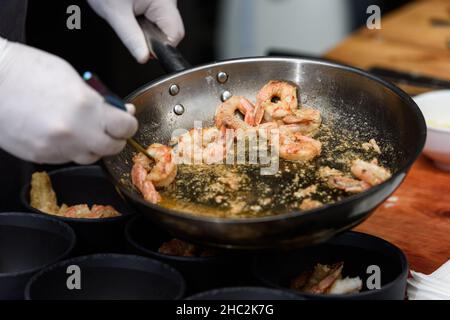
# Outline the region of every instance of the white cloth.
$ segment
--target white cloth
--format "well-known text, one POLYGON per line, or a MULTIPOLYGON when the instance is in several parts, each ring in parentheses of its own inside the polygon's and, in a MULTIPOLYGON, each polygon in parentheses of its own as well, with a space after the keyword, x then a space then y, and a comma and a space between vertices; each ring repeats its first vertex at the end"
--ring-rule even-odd
POLYGON ((432 274, 428 275, 413 271, 411 270, 412 278, 408 279, 408 298, 411 300, 450 300, 450 260, 449 260, 432 274))
POLYGON ((177 0, 88 0, 88 2, 95 12, 107 21, 115 31, 125 45, 136 59, 139 63, 144 63, 149 59, 150 53, 143 32, 139 26, 136 17, 142 15, 155 24, 166 34, 170 42, 175 46, 182 40, 185 32, 182 19, 177 8, 177 0))
MULTIPOLYGON (((84 82, 70 64, 60 58, 45 52, 20 44, 6 41, 0 38, 0 148, 21 159, 41 163, 57 164, 72 161, 83 165, 97 161, 100 157, 117 153, 125 146, 126 139, 134 135, 137 129, 137 120, 129 113, 118 110, 105 103, 104 99, 84 82)), ((134 112, 134 107, 129 110, 134 112)))

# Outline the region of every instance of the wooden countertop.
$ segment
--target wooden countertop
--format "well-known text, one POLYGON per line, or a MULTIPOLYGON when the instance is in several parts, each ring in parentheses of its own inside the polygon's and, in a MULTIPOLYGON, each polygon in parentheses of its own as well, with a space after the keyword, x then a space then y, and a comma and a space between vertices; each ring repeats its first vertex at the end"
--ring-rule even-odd
MULTIPOLYGON (((368 220, 355 229, 381 237, 400 247, 407 255, 411 269, 425 273, 430 273, 450 259, 450 174, 436 169, 430 161, 422 155, 415 164, 404 182, 391 198, 379 207, 368 220)), ((450 20, 450 0, 424 0, 413 2, 382 18, 382 30, 361 29, 328 52, 324 57, 365 69, 375 66, 380 66, 410 72, 416 72, 450 81, 450 26, 432 26, 429 19, 434 18, 450 20)), ((418 91, 403 87, 411 95, 418 91)))

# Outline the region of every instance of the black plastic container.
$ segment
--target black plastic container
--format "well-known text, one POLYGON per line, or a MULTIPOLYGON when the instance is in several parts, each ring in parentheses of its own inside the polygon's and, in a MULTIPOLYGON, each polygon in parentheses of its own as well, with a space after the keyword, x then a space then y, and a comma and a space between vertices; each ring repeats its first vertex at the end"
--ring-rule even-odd
POLYGON ((35 214, 27 213, 0 213, 0 300, 11 299, 15 300, 24 298, 24 289, 27 282, 34 273, 47 266, 65 258, 75 246, 76 239, 74 231, 66 224, 56 219, 35 214))
POLYGON ((254 258, 254 274, 263 284, 280 289, 284 289, 308 299, 355 300, 405 300, 406 283, 409 270, 407 260, 403 252, 397 247, 382 239, 367 234, 356 232, 347 232, 337 236, 326 243, 291 252, 279 253, 262 253, 254 258), (349 276, 354 277, 358 276, 362 279, 363 285, 362 291, 358 293, 338 295, 309 294, 288 289, 291 280, 305 271, 312 270, 316 263, 329 264, 334 263, 344 261, 343 277, 349 276), (378 266, 380 272, 381 288, 369 290, 367 286, 367 279, 373 285, 373 276, 377 273, 372 269, 368 270, 368 266, 378 266))
POLYGON ((126 227, 125 234, 127 241, 130 245, 130 250, 135 253, 148 256, 165 262, 171 265, 181 272, 186 280, 188 293, 189 294, 195 293, 223 286, 244 286, 253 285, 256 283, 251 273, 251 269, 252 255, 248 252, 244 253, 233 251, 219 250, 216 255, 203 257, 185 257, 165 255, 158 252, 159 247, 165 242, 175 238, 163 230, 157 228, 151 221, 142 216, 137 216, 130 220, 126 227))
POLYGON ((194 295, 187 298, 187 300, 303 300, 303 298, 293 293, 283 290, 274 289, 270 288, 258 287, 229 287, 225 288, 215 289, 200 293, 194 295))
POLYGON ((185 282, 180 273, 173 268, 158 261, 140 256, 113 254, 97 254, 74 258, 60 262, 45 269, 33 276, 28 283, 25 290, 25 299, 30 300, 170 300, 183 298, 185 290, 185 282), (68 266, 78 266, 80 271, 80 278, 81 288, 70 290, 67 285, 68 277, 75 273, 67 274, 68 266))
MULTIPOLYGON (((77 236, 78 244, 76 250, 77 255, 102 252, 122 252, 125 243, 123 237, 123 231, 128 220, 135 211, 126 203, 113 185, 106 177, 100 166, 80 166, 78 167, 72 167, 56 170, 49 173, 52 183, 58 199, 58 204, 64 203, 68 205, 84 204, 85 203, 90 206, 94 204, 105 205, 111 205, 123 215, 118 217, 95 219, 79 219, 75 218, 55 217, 69 224, 74 230, 77 236)), ((21 195, 21 200, 26 209, 33 212, 43 214, 48 216, 52 216, 33 208, 29 205, 30 185, 29 183, 22 188, 21 195)))

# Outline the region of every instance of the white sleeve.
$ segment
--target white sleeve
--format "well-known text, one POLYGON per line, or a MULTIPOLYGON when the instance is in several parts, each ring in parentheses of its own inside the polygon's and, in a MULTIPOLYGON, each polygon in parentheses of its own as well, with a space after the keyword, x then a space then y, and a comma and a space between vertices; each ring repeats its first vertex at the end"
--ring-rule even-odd
POLYGON ((0 83, 2 80, 2 75, 5 63, 4 62, 5 58, 7 54, 8 49, 7 49, 9 41, 7 39, 0 37, 0 83))

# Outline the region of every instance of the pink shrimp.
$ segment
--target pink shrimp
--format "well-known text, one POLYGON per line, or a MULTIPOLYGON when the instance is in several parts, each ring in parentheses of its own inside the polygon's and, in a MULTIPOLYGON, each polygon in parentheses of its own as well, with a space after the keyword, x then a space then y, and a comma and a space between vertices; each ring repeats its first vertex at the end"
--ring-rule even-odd
POLYGON ((283 118, 283 122, 287 125, 289 125, 296 131, 308 136, 314 134, 318 130, 320 126, 322 121, 320 112, 316 109, 310 108, 305 107, 297 110, 283 118))
POLYGON ((344 176, 344 173, 338 170, 327 167, 322 167, 319 171, 319 176, 326 181, 329 187, 332 188, 342 190, 349 193, 359 193, 364 191, 370 188, 370 184, 366 183, 366 182, 349 177, 344 176))
POLYGON ((175 154, 180 162, 187 164, 196 164, 202 161, 207 164, 221 163, 226 155, 226 147, 225 132, 214 127, 209 128, 202 128, 192 129, 186 133, 178 137, 172 142, 177 145, 174 149, 175 154))
POLYGON ((243 97, 239 96, 233 96, 220 105, 216 112, 215 119, 215 123, 218 128, 222 128, 224 127, 237 130, 238 129, 246 130, 254 126, 255 122, 255 109, 252 103, 248 100, 243 97), (238 111, 245 116, 243 121, 234 114, 238 111))
POLYGON ((142 194, 146 200, 152 203, 158 203, 162 199, 155 187, 165 187, 171 184, 175 178, 177 173, 177 167, 172 156, 172 149, 167 146, 159 144, 153 144, 147 148, 147 153, 154 159, 154 163, 142 153, 137 154, 133 159, 134 164, 131 173, 132 182, 142 194))
POLYGON ((289 83, 281 81, 270 81, 261 89, 257 95, 257 99, 256 106, 257 110, 264 109, 264 119, 269 122, 275 120, 279 120, 290 114, 298 109, 297 88, 289 83))
POLYGON ((297 133, 283 132, 282 130, 280 133, 280 148, 279 150, 281 158, 292 161, 309 161, 320 155, 322 145, 320 141, 311 138, 297 133))
POLYGON ((367 183, 372 186, 377 185, 383 182, 391 177, 390 171, 378 165, 378 161, 374 160, 372 162, 368 162, 358 159, 357 159, 352 162, 351 171, 356 177, 367 183))

